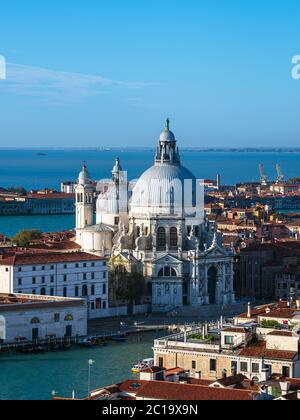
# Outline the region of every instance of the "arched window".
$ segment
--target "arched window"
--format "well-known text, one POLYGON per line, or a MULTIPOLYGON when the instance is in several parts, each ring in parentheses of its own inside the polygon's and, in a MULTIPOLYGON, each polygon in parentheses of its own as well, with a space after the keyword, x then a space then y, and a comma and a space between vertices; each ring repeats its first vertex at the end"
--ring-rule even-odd
POLYGON ((175 269, 168 266, 166 266, 159 271, 158 276, 159 277, 177 277, 177 273, 175 269))
POLYGON ((177 247, 178 245, 178 233, 177 228, 173 227, 170 230, 170 246, 173 247, 177 247))
POLYGON ((41 295, 44 296, 46 295, 46 290, 47 289, 43 288, 41 290, 41 295))
POLYGON ((82 290, 82 295, 83 297, 87 297, 88 295, 88 289, 87 285, 83 285, 82 290))
POLYGON ((64 321, 69 322, 74 320, 73 316, 70 314, 69 314, 65 316, 64 321))
POLYGON ((166 246, 166 232, 165 228, 161 227, 158 230, 157 241, 158 239, 158 248, 165 248, 166 246))
POLYGON ((40 324, 40 319, 36 317, 31 320, 31 324, 40 324))

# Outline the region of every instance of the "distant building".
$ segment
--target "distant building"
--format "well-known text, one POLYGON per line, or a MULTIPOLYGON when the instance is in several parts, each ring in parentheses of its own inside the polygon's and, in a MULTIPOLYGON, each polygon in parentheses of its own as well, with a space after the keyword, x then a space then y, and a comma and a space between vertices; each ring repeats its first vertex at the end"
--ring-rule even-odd
POLYGON ((285 242, 256 244, 250 245, 240 251, 235 268, 236 272, 236 288, 238 296, 247 297, 253 297, 259 299, 275 299, 278 294, 278 283, 284 284, 284 281, 279 282, 279 276, 284 274, 286 269, 299 265, 300 257, 300 242, 294 241, 289 241, 285 242))
POLYGON ((46 190, 44 191, 37 191, 29 193, 25 196, 17 196, 9 197, 0 195, 0 216, 21 215, 45 215, 68 214, 75 214, 74 198, 75 198, 74 194, 57 193, 51 190, 46 190))
POLYGON ((68 194, 75 194, 75 189, 76 183, 71 181, 66 181, 68 182, 62 182, 61 185, 61 193, 68 194))
POLYGON ((56 339, 60 339, 76 337, 83 337, 87 335, 87 304, 85 299, 73 299, 34 295, 14 294, 0 294, 0 344, 13 344, 38 340, 56 339))
POLYGON ((104 258, 84 253, 54 253, 6 253, 0 254, 0 292, 10 294, 18 293, 21 294, 83 298, 87 301, 88 318, 101 318, 109 315, 108 290, 108 260, 104 258))

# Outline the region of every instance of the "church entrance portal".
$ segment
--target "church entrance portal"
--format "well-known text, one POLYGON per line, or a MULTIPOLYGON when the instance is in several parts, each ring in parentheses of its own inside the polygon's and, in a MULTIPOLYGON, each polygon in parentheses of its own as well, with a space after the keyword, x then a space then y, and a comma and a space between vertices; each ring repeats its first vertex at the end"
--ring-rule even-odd
POLYGON ((209 296, 210 304, 215 304, 216 302, 216 294, 217 280, 218 272, 216 267, 211 267, 208 272, 208 292, 209 296))

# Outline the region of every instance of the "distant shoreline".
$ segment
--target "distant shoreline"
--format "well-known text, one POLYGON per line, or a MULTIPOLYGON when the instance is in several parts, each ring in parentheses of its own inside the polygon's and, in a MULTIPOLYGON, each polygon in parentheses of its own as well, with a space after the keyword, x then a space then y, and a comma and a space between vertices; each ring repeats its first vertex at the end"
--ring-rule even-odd
MULTIPOLYGON (((188 152, 215 153, 279 153, 300 154, 300 148, 287 148, 289 147, 281 148, 206 148, 188 147, 182 148, 181 146, 180 151, 188 153, 188 152)), ((26 151, 39 152, 44 151, 53 152, 57 151, 61 152, 80 151, 93 151, 96 153, 101 153, 105 154, 111 152, 117 151, 121 152, 132 151, 143 151, 152 152, 156 150, 156 149, 149 147, 150 148, 144 147, 113 147, 104 149, 100 148, 90 147, 66 148, 47 148, 43 147, 39 148, 1 148, 0 146, 0 151, 26 151)))

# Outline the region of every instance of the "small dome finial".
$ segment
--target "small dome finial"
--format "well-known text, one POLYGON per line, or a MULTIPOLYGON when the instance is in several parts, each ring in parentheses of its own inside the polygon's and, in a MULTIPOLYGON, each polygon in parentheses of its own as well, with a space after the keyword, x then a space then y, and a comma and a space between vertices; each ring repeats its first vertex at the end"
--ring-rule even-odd
POLYGON ((170 130, 170 120, 168 117, 166 120, 166 129, 169 130, 170 130))

